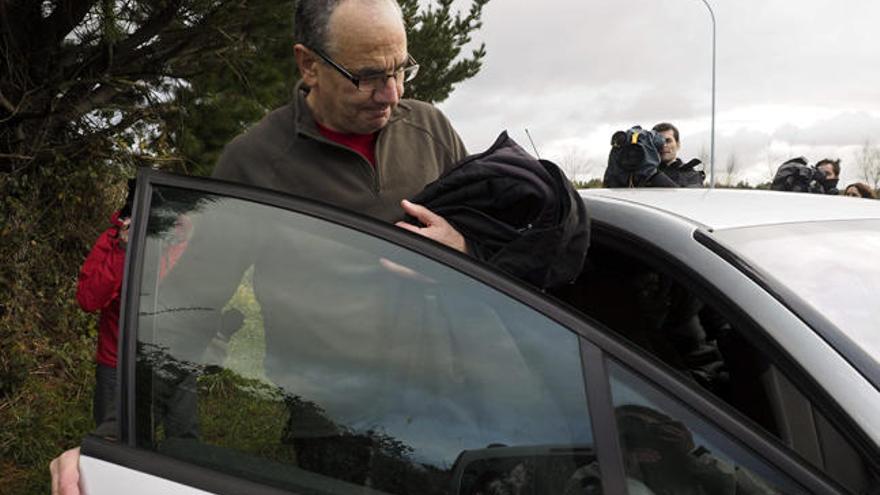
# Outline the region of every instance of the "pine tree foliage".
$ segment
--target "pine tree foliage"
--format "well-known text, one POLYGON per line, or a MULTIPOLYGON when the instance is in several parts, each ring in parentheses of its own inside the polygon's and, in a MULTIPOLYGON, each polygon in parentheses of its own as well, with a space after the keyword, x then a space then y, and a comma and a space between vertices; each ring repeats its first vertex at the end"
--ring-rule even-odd
POLYGON ((92 161, 115 158, 119 151, 144 160, 163 158, 161 146, 151 154, 143 154, 143 138, 161 126, 163 118, 175 109, 175 101, 169 97, 180 82, 227 65, 236 65, 247 55, 252 32, 258 32, 265 13, 272 11, 277 2, 270 0, 223 2, 213 0, 84 0, 26 1, 2 1, 2 78, 0 82, 0 157, 4 158, 0 172, 15 172, 29 166, 37 166, 57 155, 70 159, 87 158, 92 161))
MULTIPOLYGON (((186 171, 206 172, 224 143, 269 110, 284 103, 296 78, 291 46, 293 0, 7 0, 0 3, 2 47, 0 89, 0 172, 13 172, 60 154, 69 159, 118 160, 121 152, 129 161, 186 171)), ((486 52, 482 44, 473 49, 469 57, 460 57, 462 49, 471 43, 471 34, 480 28, 482 9, 489 0, 473 0, 467 13, 455 11, 450 0, 419 4, 418 0, 402 0, 411 52, 422 65, 419 77, 407 88, 407 96, 434 102, 446 100, 455 85, 477 74, 486 52)))
POLYGON ((407 97, 432 102, 439 102, 448 98, 455 84, 470 78, 479 73, 486 52, 484 43, 471 51, 470 57, 459 58, 460 52, 472 42, 471 34, 482 26, 481 20, 482 10, 489 0, 474 0, 466 14, 453 12, 453 0, 439 0, 436 6, 430 4, 422 10, 418 10, 419 0, 402 0, 400 4, 404 14, 409 44, 409 51, 420 64, 419 76, 406 87, 407 97))

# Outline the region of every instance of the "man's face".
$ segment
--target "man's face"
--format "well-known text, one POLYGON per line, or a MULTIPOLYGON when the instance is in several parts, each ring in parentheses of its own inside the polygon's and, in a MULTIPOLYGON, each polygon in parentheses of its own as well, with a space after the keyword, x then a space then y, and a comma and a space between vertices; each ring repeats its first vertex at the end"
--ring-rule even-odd
POLYGON ((667 163, 671 162, 675 160, 681 144, 675 140, 674 131, 670 129, 665 131, 659 132, 659 135, 663 137, 664 143, 660 152, 662 162, 667 163))
MULTIPOLYGON (((339 5, 331 16, 329 26, 327 55, 354 75, 359 76, 381 73, 389 74, 407 63, 407 43, 405 31, 399 14, 390 2, 366 2, 359 0, 348 0, 339 5)), ((378 131, 388 123, 392 111, 397 105, 403 93, 403 83, 392 77, 388 79, 383 87, 374 91, 362 91, 330 65, 317 59, 302 73, 306 83, 311 89, 307 100, 319 123, 336 131, 346 133, 368 134, 378 131)))
POLYGON ((838 179, 837 175, 834 171, 833 165, 826 163, 816 168, 825 175, 826 180, 838 179))

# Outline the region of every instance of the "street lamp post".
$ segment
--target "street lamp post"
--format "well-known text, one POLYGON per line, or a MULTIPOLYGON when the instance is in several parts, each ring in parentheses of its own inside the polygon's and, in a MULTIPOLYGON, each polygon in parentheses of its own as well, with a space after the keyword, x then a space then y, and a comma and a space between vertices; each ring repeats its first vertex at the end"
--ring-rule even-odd
POLYGON ((716 83, 716 22, 713 10, 707 0, 701 0, 707 8, 710 14, 712 23, 712 90, 711 118, 710 163, 710 182, 709 187, 714 189, 715 179, 714 181, 715 158, 715 105, 716 83))

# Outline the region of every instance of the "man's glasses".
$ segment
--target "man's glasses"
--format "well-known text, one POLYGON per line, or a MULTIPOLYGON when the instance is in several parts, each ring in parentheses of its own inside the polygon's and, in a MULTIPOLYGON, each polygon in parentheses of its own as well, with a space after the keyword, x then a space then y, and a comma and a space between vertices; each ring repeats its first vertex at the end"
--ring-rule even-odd
POLYGON ((419 66, 414 58, 408 54, 406 64, 395 69, 390 73, 378 73, 358 75, 353 74, 321 51, 312 48, 308 48, 329 65, 336 69, 340 74, 353 83, 359 91, 370 93, 382 89, 386 86, 388 78, 394 78, 396 83, 409 82, 415 78, 418 72, 419 66))

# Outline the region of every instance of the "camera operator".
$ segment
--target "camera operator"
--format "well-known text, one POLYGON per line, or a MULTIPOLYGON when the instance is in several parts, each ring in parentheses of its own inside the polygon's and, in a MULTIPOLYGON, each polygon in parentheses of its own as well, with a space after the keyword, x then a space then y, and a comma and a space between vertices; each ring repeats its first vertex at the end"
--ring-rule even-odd
POLYGON ((655 125, 652 130, 643 129, 639 126, 634 126, 626 131, 618 131, 612 136, 608 164, 603 180, 604 187, 614 188, 625 187, 702 187, 705 176, 704 172, 695 168, 702 163, 697 159, 684 163, 677 156, 680 146, 679 132, 675 126, 666 122, 655 125))
POLYGON ((816 169, 823 174, 825 178, 823 185, 825 190, 825 194, 830 194, 835 195, 839 194, 837 187, 840 174, 840 159, 832 160, 834 159, 826 158, 816 163, 816 169))
POLYGON ((111 216, 110 224, 98 238, 83 264, 78 276, 76 299, 82 309, 87 312, 100 314, 98 326, 98 341, 96 355, 95 388, 93 394, 93 416, 96 426, 115 422, 116 414, 115 405, 117 373, 118 324, 120 308, 120 291, 123 278, 125 255, 131 221, 131 214, 135 183, 131 178, 127 185, 127 196, 123 207, 111 216))
POLYGON ((660 187, 677 187, 676 183, 659 170, 660 162, 660 151, 663 145, 663 138, 654 131, 646 130, 637 125, 626 131, 617 131, 612 136, 608 162, 603 179, 603 186, 607 188, 660 187))
POLYGON ((771 189, 777 191, 800 192, 835 195, 839 194, 837 187, 840 171, 840 159, 835 160, 828 158, 821 160, 813 167, 809 166, 806 157, 797 157, 787 161, 778 168, 771 185, 771 189))
POLYGON ((696 169, 702 162, 698 159, 693 159, 685 163, 677 156, 681 146, 679 130, 673 124, 666 122, 660 122, 651 129, 663 138, 663 145, 660 151, 661 162, 658 170, 665 174, 680 187, 702 187, 705 179, 705 171, 696 169))
MULTIPOLYGON (((633 290, 634 308, 644 323, 643 330, 653 353, 668 364, 687 373, 696 381, 712 391, 725 389, 726 375, 717 346, 717 339, 726 333, 731 326, 712 308, 704 305, 702 301, 667 275, 660 273, 647 265, 630 272, 620 272, 621 283, 633 290)), ((612 136, 608 164, 603 181, 607 188, 631 188, 654 187, 668 188, 699 187, 703 186, 704 172, 695 168, 701 161, 693 160, 685 164, 677 158, 680 142, 678 130, 670 123, 659 123, 651 131, 635 126, 626 131, 618 131, 612 136)))

